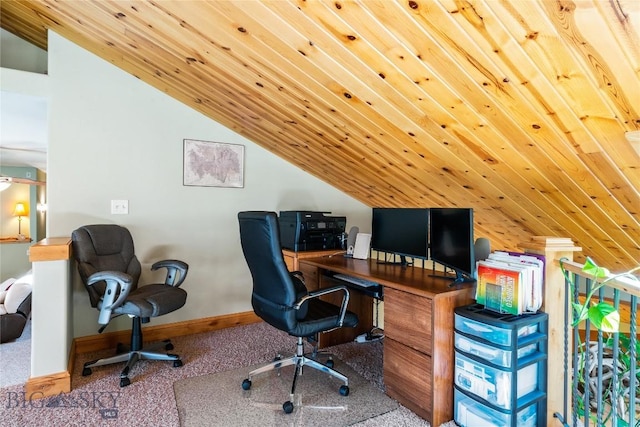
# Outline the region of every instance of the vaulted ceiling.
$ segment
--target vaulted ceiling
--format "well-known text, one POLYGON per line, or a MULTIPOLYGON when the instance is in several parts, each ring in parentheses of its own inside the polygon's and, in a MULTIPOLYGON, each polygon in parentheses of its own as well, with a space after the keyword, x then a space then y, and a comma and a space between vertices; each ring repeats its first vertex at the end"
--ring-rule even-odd
POLYGON ((490 237, 494 249, 517 249, 533 235, 568 236, 597 262, 616 270, 640 263, 640 147, 625 138, 625 132, 640 130, 640 3, 636 0, 504 0, 158 1, 1 1, 1 27, 46 50, 46 29, 50 29, 370 206, 455 206, 475 208, 476 236, 490 237))

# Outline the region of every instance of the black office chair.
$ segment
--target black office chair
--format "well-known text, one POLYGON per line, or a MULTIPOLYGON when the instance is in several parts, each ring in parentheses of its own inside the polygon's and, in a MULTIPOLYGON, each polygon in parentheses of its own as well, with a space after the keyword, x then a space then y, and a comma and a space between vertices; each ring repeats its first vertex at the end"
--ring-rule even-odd
POLYGON ((130 233, 126 228, 112 224, 83 226, 72 232, 73 255, 76 260, 80 276, 89 294, 91 305, 100 311, 98 322, 101 326, 100 333, 105 329, 111 319, 123 315, 127 315, 132 318, 132 328, 130 348, 118 345, 118 354, 112 357, 91 361, 84 364, 83 376, 90 375, 93 367, 123 362, 128 362, 120 375, 120 386, 124 387, 130 384, 129 373, 134 364, 142 359, 172 361, 175 368, 183 365, 178 355, 153 351, 162 347, 166 350, 173 350, 173 345, 168 340, 143 348, 143 340, 141 324, 149 322, 150 318, 163 315, 174 311, 185 305, 187 293, 179 287, 187 276, 188 264, 178 260, 165 260, 154 263, 151 270, 166 268, 167 272, 164 284, 151 284, 139 287, 137 286, 141 271, 140 263, 135 255, 133 240, 130 233))
MULTIPOLYGON (((345 383, 338 390, 343 397, 349 395, 348 378, 333 368, 333 360, 324 365, 313 358, 317 355, 317 334, 343 327, 355 327, 358 322, 357 316, 347 310, 349 295, 347 288, 340 286, 307 292, 300 272, 289 272, 284 261, 280 244, 278 218, 274 212, 254 211, 256 212, 240 212, 238 216, 242 249, 253 279, 252 305, 256 314, 269 324, 297 338, 296 354, 286 359, 278 358, 271 363, 252 371, 242 384, 244 390, 250 389, 253 376, 285 366, 295 365, 291 396, 295 394, 296 381, 304 365, 327 373, 345 383), (339 291, 343 294, 342 303, 340 307, 322 300, 318 297, 339 291), (304 337, 315 345, 311 358, 304 354, 304 337)), ((294 406, 290 399, 283 404, 284 413, 292 413, 294 406)))

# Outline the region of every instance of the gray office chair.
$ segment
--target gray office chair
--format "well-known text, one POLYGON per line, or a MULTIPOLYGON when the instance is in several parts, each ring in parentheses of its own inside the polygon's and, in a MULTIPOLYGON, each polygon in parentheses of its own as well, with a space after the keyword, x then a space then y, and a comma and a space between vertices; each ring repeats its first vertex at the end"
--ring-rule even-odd
MULTIPOLYGON (((242 249, 253 279, 252 305, 256 314, 269 324, 297 338, 296 354, 286 359, 277 359, 267 365, 252 371, 242 384, 243 389, 250 390, 252 383, 252 378, 259 374, 286 366, 295 365, 291 396, 295 393, 296 381, 304 365, 326 373, 344 382, 339 391, 344 397, 349 394, 348 380, 346 376, 333 369, 333 361, 323 364, 314 359, 317 352, 317 334, 343 327, 356 327, 358 322, 357 314, 347 311, 349 292, 345 286, 339 286, 307 292, 300 272, 289 272, 284 261, 280 244, 278 219, 275 212, 240 212, 238 216, 242 249), (342 303, 340 307, 324 301, 318 297, 336 292, 343 293, 342 303), (304 354, 304 337, 315 345, 311 358, 304 354)), ((283 404, 284 413, 292 413, 294 406, 290 399, 283 404)))
POLYGON ((178 355, 153 351, 163 346, 167 350, 173 350, 173 345, 168 340, 143 348, 143 338, 141 324, 149 322, 150 318, 163 315, 174 311, 185 305, 187 293, 179 287, 187 276, 188 264, 178 260, 165 260, 154 263, 151 270, 166 268, 166 276, 164 284, 151 284, 137 287, 141 271, 141 266, 134 252, 134 244, 130 233, 126 228, 112 224, 83 226, 72 232, 73 255, 77 262, 78 271, 88 293, 91 305, 100 311, 98 322, 101 326, 99 332, 104 330, 112 318, 127 314, 132 320, 132 329, 130 345, 128 349, 119 344, 116 356, 92 361, 85 363, 82 376, 90 375, 93 367, 123 362, 128 362, 120 375, 120 386, 124 387, 130 384, 129 373, 135 363, 142 359, 172 361, 175 368, 183 365, 178 355))

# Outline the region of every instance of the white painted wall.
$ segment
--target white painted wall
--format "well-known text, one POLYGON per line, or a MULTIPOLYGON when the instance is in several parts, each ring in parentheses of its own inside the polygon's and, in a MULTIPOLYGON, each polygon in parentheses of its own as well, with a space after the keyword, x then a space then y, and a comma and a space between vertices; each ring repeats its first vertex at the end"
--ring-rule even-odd
POLYGON ((10 33, 4 29, 0 29, 0 44, 2 48, 0 50, 0 66, 17 70, 28 71, 34 73, 46 74, 47 70, 47 52, 10 33))
MULTIPOLYGON (((8 108, 6 104, 12 100, 16 100, 16 93, 22 100, 27 99, 43 100, 49 97, 48 82, 48 76, 32 72, 0 67, 0 138, 1 146, 15 147, 14 144, 31 143, 28 139, 33 132, 17 136, 14 141, 7 140, 8 128, 14 129, 21 128, 14 123, 6 123, 17 119, 11 114, 17 109, 8 108)), ((43 187, 31 189, 29 185, 14 183, 7 189, 0 193, 0 237, 16 237, 18 230, 17 218, 13 216, 13 210, 17 201, 28 202, 31 216, 23 218, 21 228, 23 233, 36 241, 43 234, 44 226, 40 221, 45 215, 36 214, 36 205, 38 200, 46 200, 43 187)), ((18 278, 32 268, 28 258, 28 250, 31 243, 1 243, 0 248, 0 280, 5 280, 11 277, 18 278)), ((22 52, 31 59, 8 61, 5 42, 7 36, 14 36, 2 30, 0 37, 2 65, 17 66, 21 64, 39 63, 42 59, 31 58, 34 51, 26 46, 35 48, 22 40, 22 52)), ((6 166, 6 160, 13 152, 4 150, 0 155, 0 167, 3 175, 25 178, 23 169, 35 174, 35 169, 28 167, 23 168, 19 167, 6 166)), ((34 122, 27 117, 24 121, 25 126, 34 126, 34 122)), ((8 49, 16 54, 16 49, 8 49)))
MULTIPOLYGON (((117 223, 128 227, 134 236, 137 254, 143 265, 143 280, 152 278, 149 268, 154 261, 164 258, 179 258, 190 264, 189 275, 184 285, 189 294, 186 306, 175 312, 153 320, 152 324, 181 321, 250 310, 251 277, 241 252, 236 214, 242 210, 321 210, 347 216, 347 228, 357 224, 363 232, 369 231, 372 209, 270 153, 255 144, 50 31, 49 39, 50 113, 50 142, 47 173, 48 189, 48 236, 68 236, 78 226, 95 223, 117 223), (245 178, 244 189, 182 186, 184 138, 240 144, 245 145, 245 178), (128 199, 130 215, 110 215, 111 199, 128 199)), ((74 336, 94 335, 97 330, 97 311, 89 306, 88 296, 76 278, 74 289, 74 336)), ((130 328, 127 320, 107 330, 130 328)))

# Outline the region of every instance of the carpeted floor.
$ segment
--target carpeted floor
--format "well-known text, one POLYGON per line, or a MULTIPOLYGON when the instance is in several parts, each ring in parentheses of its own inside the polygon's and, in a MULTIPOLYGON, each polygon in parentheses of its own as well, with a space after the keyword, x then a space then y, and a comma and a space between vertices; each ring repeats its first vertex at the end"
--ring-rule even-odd
MULTIPOLYGON (((93 375, 81 377, 82 365, 86 361, 109 355, 113 352, 85 354, 77 358, 72 378, 72 392, 55 397, 33 400, 24 399, 23 383, 0 388, 0 417, 3 426, 164 426, 171 427, 180 425, 180 421, 173 386, 179 380, 256 365, 272 359, 275 354, 289 354, 294 351, 295 341, 287 335, 263 323, 259 323, 208 333, 174 338, 175 352, 182 356, 185 365, 179 368, 173 368, 171 362, 158 362, 144 361, 136 365, 131 373, 131 386, 119 388, 119 375, 122 365, 115 365, 93 369, 93 375)), ((333 347, 329 349, 336 357, 378 388, 383 389, 382 374, 382 342, 361 344, 349 343, 333 347)), ((404 407, 399 408, 379 416, 362 421, 353 425, 362 427, 383 426, 402 426, 409 427, 428 426, 429 424, 404 407)), ((270 426, 264 419, 260 426, 270 426)))
POLYGON ((22 335, 15 340, 10 342, 4 343, 0 345, 0 387, 5 387, 18 384, 23 384, 28 380, 30 373, 31 334, 31 321, 28 321, 23 331, 22 335))

